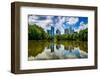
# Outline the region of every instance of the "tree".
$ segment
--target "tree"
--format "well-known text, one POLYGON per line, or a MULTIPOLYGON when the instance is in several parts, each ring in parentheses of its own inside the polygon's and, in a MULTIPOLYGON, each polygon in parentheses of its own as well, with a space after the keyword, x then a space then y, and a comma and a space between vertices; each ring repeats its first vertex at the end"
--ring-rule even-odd
POLYGON ((47 39, 49 37, 47 33, 43 30, 44 29, 35 24, 32 25, 29 25, 28 30, 28 39, 31 40, 40 40, 47 39))
POLYGON ((88 39, 88 29, 81 30, 79 33, 75 32, 71 34, 64 34, 51 36, 47 33, 44 31, 44 29, 35 24, 31 25, 29 25, 28 30, 28 39, 31 40, 55 40, 53 41, 62 40, 74 40, 83 41, 87 41, 88 39))

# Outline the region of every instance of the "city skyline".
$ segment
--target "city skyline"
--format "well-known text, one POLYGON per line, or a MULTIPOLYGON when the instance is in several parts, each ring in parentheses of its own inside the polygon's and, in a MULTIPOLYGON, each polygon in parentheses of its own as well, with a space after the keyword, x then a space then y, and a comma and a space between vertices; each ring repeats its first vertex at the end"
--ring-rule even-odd
POLYGON ((56 34, 58 30, 58 33, 60 30, 61 34, 64 34, 66 29, 70 29, 74 31, 75 32, 79 32, 81 30, 88 28, 88 17, 83 17, 69 16, 48 16, 44 15, 46 16, 42 15, 28 15, 28 24, 33 25, 31 24, 36 24, 41 27, 47 32, 47 30, 51 30, 51 26, 54 27, 55 31, 54 29, 54 34, 56 34))

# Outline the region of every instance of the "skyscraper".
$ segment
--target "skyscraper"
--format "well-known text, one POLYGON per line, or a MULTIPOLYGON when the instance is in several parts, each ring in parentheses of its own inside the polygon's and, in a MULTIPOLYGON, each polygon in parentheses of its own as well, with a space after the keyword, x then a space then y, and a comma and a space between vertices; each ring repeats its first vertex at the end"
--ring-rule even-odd
POLYGON ((52 25, 50 30, 47 30, 47 32, 50 36, 54 36, 54 27, 52 25))
POLYGON ((51 36, 54 36, 54 28, 55 27, 51 26, 51 36))
POLYGON ((50 36, 51 34, 51 30, 47 30, 47 32, 50 36))
POLYGON ((60 29, 59 31, 57 28, 56 33, 56 35, 61 35, 60 29))
POLYGON ((64 32, 65 34, 69 34, 70 33, 69 29, 65 29, 64 32))
POLYGON ((73 30, 70 26, 70 28, 66 28, 64 31, 65 34, 70 34, 74 33, 74 28, 73 30))

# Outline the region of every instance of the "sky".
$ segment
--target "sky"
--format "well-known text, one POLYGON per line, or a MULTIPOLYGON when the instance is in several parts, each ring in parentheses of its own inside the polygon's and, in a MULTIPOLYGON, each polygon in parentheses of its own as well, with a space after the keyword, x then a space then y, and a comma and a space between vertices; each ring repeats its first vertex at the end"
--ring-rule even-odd
POLYGON ((52 16, 48 15, 28 15, 28 22, 30 25, 35 24, 36 24, 41 27, 46 31, 48 28, 49 30, 52 25, 53 27, 54 25, 55 29, 59 29, 61 32, 62 34, 64 31, 64 29, 68 29, 70 27, 75 31, 79 32, 81 30, 88 28, 88 17, 84 17, 70 16, 56 16, 50 15, 52 16))

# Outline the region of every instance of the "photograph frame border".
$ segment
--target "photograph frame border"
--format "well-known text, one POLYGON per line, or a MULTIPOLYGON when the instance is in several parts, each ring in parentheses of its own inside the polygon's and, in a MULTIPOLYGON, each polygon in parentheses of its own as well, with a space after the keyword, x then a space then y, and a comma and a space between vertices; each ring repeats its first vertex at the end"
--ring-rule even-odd
POLYGON ((23 2, 22 2, 12 2, 11 5, 11 72, 17 74, 33 73, 48 72, 53 72, 62 71, 66 71, 81 70, 96 69, 97 69, 98 64, 97 57, 98 57, 97 54, 98 56, 97 51, 97 39, 98 41, 97 36, 98 32, 97 27, 97 7, 95 6, 96 7, 92 6, 88 6, 74 5, 68 5, 56 4, 40 3, 23 2), (93 65, 88 66, 84 66, 76 67, 77 66, 73 67, 69 67, 55 68, 39 69, 31 69, 31 70, 29 69, 25 70, 21 70, 20 67, 20 9, 22 6, 33 7, 40 7, 45 8, 43 7, 48 8, 55 8, 68 9, 72 9, 87 10, 93 10, 94 12, 94 19, 95 17, 94 22, 95 26, 94 27, 94 35, 95 33, 94 38, 94 52, 95 50, 94 55, 94 65, 92 66, 93 65))

